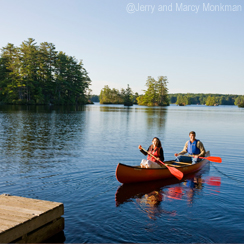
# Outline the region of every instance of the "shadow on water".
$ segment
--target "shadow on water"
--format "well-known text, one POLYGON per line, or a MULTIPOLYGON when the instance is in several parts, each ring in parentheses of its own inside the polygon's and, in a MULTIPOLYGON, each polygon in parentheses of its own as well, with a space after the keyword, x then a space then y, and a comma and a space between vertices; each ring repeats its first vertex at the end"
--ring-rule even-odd
POLYGON ((200 193, 205 186, 212 187, 213 194, 220 192, 221 178, 212 176, 213 177, 203 176, 209 169, 208 164, 204 169, 194 174, 190 174, 183 178, 180 182, 175 178, 164 180, 160 180, 148 182, 125 184, 121 185, 117 190, 115 197, 116 206, 118 207, 122 204, 135 201, 139 206, 140 209, 144 209, 147 213, 150 219, 154 219, 162 213, 172 215, 176 215, 176 211, 167 211, 162 209, 161 203, 164 201, 169 201, 180 200, 187 201, 188 205, 192 206, 193 204, 195 195, 200 193))
POLYGON ((60 244, 65 242, 66 241, 66 237, 65 236, 64 231, 60 231, 62 232, 58 233, 50 238, 43 243, 60 243, 60 244))

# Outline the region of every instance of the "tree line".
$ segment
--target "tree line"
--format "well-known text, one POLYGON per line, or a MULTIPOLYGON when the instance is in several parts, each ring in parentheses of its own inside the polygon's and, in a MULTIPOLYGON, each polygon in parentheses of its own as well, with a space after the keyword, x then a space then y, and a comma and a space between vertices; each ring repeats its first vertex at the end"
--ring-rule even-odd
MULTIPOLYGON (((186 94, 180 93, 176 93, 178 94, 167 94, 167 100, 170 104, 185 105, 198 104, 210 106, 223 105, 236 105, 240 107, 244 107, 244 96, 242 95, 237 95, 215 94, 198 94, 190 93, 186 94)), ((105 100, 110 104, 115 103, 123 104, 124 102, 123 96, 123 92, 119 92, 119 91, 115 89, 111 89, 107 86, 104 86, 107 88, 102 92, 109 91, 107 94, 110 93, 110 99, 106 99, 106 95, 103 99, 102 103, 106 103, 105 100)), ((148 105, 148 94, 150 90, 150 88, 148 92, 147 90, 144 95, 139 95, 136 92, 133 96, 133 103, 136 104, 144 105, 148 105), (138 103, 138 100, 143 100, 143 98, 145 99, 142 103, 138 103)), ((100 96, 98 95, 92 95, 90 99, 94 102, 99 102, 100 100, 100 96)), ((152 95, 151 100, 149 100, 149 105, 154 103, 150 103, 150 101, 155 101, 157 97, 153 96, 152 95)))
POLYGON ((91 97, 91 100, 95 102, 100 101, 100 104, 123 104, 126 106, 131 106, 134 104, 149 106, 168 106, 169 104, 167 84, 167 76, 161 76, 156 80, 150 76, 149 76, 146 83, 147 90, 144 90, 145 94, 141 95, 133 92, 129 85, 126 86, 128 88, 119 90, 114 88, 111 89, 107 84, 100 92, 99 99, 96 95, 91 97))
POLYGON ((185 94, 179 93, 175 93, 177 94, 169 94, 170 103, 180 105, 200 104, 207 105, 207 106, 226 105, 233 105, 242 106, 240 105, 244 103, 244 96, 240 95, 233 95, 227 94, 229 95, 223 94, 199 94, 189 93, 185 94))
POLYGON ((78 61, 75 57, 68 56, 63 52, 56 51, 55 45, 47 42, 43 42, 38 46, 33 38, 29 38, 27 41, 23 41, 19 48, 10 43, 1 49, 0 60, 0 102, 8 104, 86 104, 88 101, 88 96, 91 91, 89 88, 91 81, 86 70, 83 66, 82 61, 78 61))

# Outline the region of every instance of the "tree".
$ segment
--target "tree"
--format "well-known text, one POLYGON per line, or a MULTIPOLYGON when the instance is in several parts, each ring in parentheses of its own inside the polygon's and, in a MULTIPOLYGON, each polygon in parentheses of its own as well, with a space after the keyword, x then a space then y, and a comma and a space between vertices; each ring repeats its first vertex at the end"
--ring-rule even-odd
POLYGON ((141 96, 140 95, 137 99, 139 105, 154 106, 168 106, 169 104, 167 83, 167 77, 165 76, 159 76, 157 81, 153 78, 150 76, 149 76, 146 83, 147 90, 144 90, 145 94, 141 96))
POLYGON ((20 55, 21 65, 20 74, 22 78, 23 82, 23 86, 26 87, 26 94, 25 98, 28 103, 34 103, 34 96, 36 89, 38 86, 37 74, 38 66, 38 48, 34 39, 32 38, 28 38, 28 40, 23 42, 22 43, 20 47, 20 55))
POLYGON ((216 100, 214 96, 208 96, 207 100, 206 101, 206 105, 209 106, 214 106, 216 104, 216 100))
POLYGON ((20 89, 22 86, 22 81, 19 72, 20 68, 20 64, 19 49, 9 42, 6 47, 2 48, 1 63, 1 80, 0 82, 1 86, 2 98, 4 102, 9 103, 14 103, 20 98, 21 98, 22 94, 20 94, 20 89))
POLYGON ((235 100, 235 105, 237 105, 239 107, 244 107, 244 96, 238 96, 235 100))
POLYGON ((168 106, 169 104, 168 93, 167 82, 168 84, 167 77, 165 76, 159 76, 158 79, 158 81, 156 81, 156 89, 157 97, 156 101, 159 106, 168 106))
POLYGON ((55 76, 54 76, 56 68, 57 56, 57 51, 55 51, 55 45, 51 43, 43 42, 40 44, 38 58, 39 65, 38 63, 39 68, 37 72, 38 74, 38 78, 40 86, 37 92, 36 98, 36 102, 38 103, 42 103, 44 102, 49 103, 53 100, 54 96, 54 91, 55 87, 54 83, 55 81, 55 76))
POLYGON ((129 84, 128 84, 126 89, 124 93, 124 105, 127 106, 132 106, 133 104, 133 94, 132 90, 129 86, 129 84))
POLYGON ((115 104, 119 102, 118 99, 119 101, 119 91, 114 88, 112 89, 110 89, 108 85, 105 85, 103 89, 101 90, 100 95, 100 104, 113 104, 113 103, 115 104))

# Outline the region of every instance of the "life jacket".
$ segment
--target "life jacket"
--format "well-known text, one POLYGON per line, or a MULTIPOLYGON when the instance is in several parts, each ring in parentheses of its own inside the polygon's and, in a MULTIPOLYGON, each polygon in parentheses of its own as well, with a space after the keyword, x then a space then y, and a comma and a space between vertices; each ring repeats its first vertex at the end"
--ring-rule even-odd
MULTIPOLYGON (((154 150, 151 145, 148 152, 156 157, 160 158, 160 148, 156 147, 154 150)), ((148 160, 152 161, 153 162, 157 162, 157 160, 153 157, 148 154, 147 159, 148 160)))
POLYGON ((197 144, 198 140, 195 140, 192 144, 190 141, 189 139, 188 144, 187 150, 188 154, 192 155, 196 155, 200 154, 200 150, 201 149, 197 148, 197 144))

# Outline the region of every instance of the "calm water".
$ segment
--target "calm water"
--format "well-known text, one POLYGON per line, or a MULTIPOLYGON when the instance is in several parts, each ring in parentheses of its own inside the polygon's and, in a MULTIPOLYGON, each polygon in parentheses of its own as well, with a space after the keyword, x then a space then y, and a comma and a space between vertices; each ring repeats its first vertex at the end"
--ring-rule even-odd
POLYGON ((45 200, 63 202, 65 207, 65 228, 64 233, 67 243, 109 243, 116 242, 187 243, 191 242, 212 243, 243 243, 244 215, 244 161, 243 157, 244 141, 244 110, 234 106, 207 107, 203 106, 172 106, 165 108, 135 106, 128 108, 118 105, 104 106, 96 104, 82 107, 68 107, 60 108, 4 106, 0 106, 0 194, 4 193, 45 200), (211 151, 211 156, 220 156, 223 160, 222 164, 210 163, 202 171, 187 177, 182 183, 175 180, 129 185, 122 185, 116 180, 115 171, 118 162, 133 165, 138 165, 144 156, 138 150, 139 144, 147 148, 155 135, 161 139, 167 160, 174 159, 173 154, 182 150, 190 130, 195 130, 198 138, 203 142, 206 149, 211 151))

